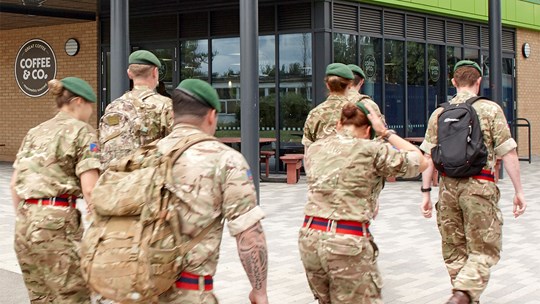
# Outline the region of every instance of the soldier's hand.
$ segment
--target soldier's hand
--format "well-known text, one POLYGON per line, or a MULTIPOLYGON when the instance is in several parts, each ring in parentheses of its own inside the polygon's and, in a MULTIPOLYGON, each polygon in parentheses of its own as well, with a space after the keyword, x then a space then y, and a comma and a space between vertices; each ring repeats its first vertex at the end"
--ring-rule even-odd
POLYGON ((513 201, 513 209, 514 217, 516 218, 523 214, 525 212, 527 205, 523 193, 519 192, 516 192, 513 201))
POLYGON ((386 126, 384 122, 382 120, 376 113, 376 112, 373 108, 373 107, 368 104, 364 104, 364 105, 369 112, 370 113, 366 116, 370 121, 373 129, 375 130, 376 134, 380 134, 386 130, 386 126))
POLYGON ((264 292, 252 290, 249 295, 249 299, 251 304, 268 304, 268 298, 266 292, 264 292))
POLYGON ((431 218, 432 216, 432 211, 433 211, 431 199, 428 192, 423 196, 423 201, 421 205, 421 207, 422 215, 426 218, 431 218))

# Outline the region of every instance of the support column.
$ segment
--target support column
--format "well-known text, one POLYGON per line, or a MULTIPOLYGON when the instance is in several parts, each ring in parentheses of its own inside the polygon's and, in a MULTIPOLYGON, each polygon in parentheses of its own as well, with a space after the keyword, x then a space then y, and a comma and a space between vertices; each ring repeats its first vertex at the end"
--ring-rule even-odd
POLYGON ((128 65, 128 57, 130 53, 129 30, 129 0, 110 0, 111 12, 111 23, 110 31, 111 37, 110 70, 110 100, 113 100, 119 97, 129 89, 129 79, 126 72, 128 65))
MULTIPOLYGON (((489 0, 489 54, 490 58, 489 75, 489 80, 491 92, 491 100, 496 101, 502 108, 503 104, 502 75, 502 32, 501 9, 501 0, 489 0)), ((504 170, 499 170, 499 178, 503 179, 503 175, 504 170)), ((501 165, 502 167, 502 160, 501 165)))
POLYGON ((315 23, 314 29, 313 48, 313 99, 316 105, 324 101, 327 95, 327 90, 324 81, 326 69, 327 65, 332 62, 332 44, 331 19, 331 2, 327 1, 314 1, 314 17, 313 19, 315 23))
POLYGON ((258 0, 240 0, 240 63, 241 113, 241 139, 242 153, 246 159, 252 171, 254 184, 257 192, 257 200, 259 203, 259 184, 260 180, 259 147, 259 103, 258 84, 259 74, 258 51, 258 0))

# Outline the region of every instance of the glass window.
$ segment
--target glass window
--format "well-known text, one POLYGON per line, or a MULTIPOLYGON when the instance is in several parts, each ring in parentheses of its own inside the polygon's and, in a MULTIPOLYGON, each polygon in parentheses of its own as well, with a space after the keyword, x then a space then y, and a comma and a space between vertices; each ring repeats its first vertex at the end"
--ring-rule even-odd
POLYGON ((447 67, 448 71, 447 80, 448 85, 447 100, 448 102, 456 93, 456 89, 453 85, 451 81, 455 64, 460 61, 463 57, 462 50, 460 47, 448 46, 446 50, 447 50, 447 67))
POLYGON ((181 79, 196 78, 208 81, 208 64, 209 60, 208 51, 208 40, 190 40, 188 41, 181 41, 181 67, 180 71, 181 75, 181 79))
POLYGON ((356 35, 347 34, 339 33, 334 33, 333 42, 333 46, 334 58, 333 62, 337 62, 347 64, 357 64, 357 39, 356 35))
POLYGON ((226 134, 217 133, 218 136, 240 136, 240 40, 238 36, 233 38, 212 39, 212 85, 217 91, 222 105, 221 114, 219 112, 218 129, 222 130, 225 129, 230 131, 226 134))
POLYGON ((428 44, 428 59, 427 63, 428 75, 428 106, 427 104, 428 112, 428 117, 434 111, 439 104, 446 102, 446 94, 444 91, 444 82, 446 81, 443 69, 445 67, 440 63, 444 63, 444 58, 442 57, 444 54, 444 46, 438 45, 428 44))
POLYGON ((281 149, 280 154, 286 153, 299 152, 303 151, 303 146, 301 142, 303 131, 303 126, 312 104, 311 96, 312 86, 312 45, 310 33, 300 33, 296 34, 285 34, 279 36, 280 83, 279 84, 280 126, 281 149))
POLYGON ((382 50, 382 39, 378 38, 364 36, 360 36, 360 66, 366 74, 366 78, 362 87, 361 90, 363 94, 368 95, 378 104, 383 114, 385 110, 383 107, 382 98, 382 69, 383 65, 382 50))
POLYGON ((404 100, 405 96, 404 95, 404 73, 405 69, 404 62, 404 42, 395 40, 385 40, 385 59, 384 63, 385 69, 385 115, 386 121, 390 128, 396 130, 400 136, 404 136, 404 113, 405 109, 404 100))
POLYGON ((260 137, 268 137, 275 138, 276 134, 275 127, 276 123, 275 116, 276 101, 275 66, 275 35, 259 36, 259 115, 260 137))
POLYGON ((408 118, 407 125, 406 136, 423 136, 425 132, 426 115, 425 102, 425 44, 414 42, 407 42, 407 120, 408 118))

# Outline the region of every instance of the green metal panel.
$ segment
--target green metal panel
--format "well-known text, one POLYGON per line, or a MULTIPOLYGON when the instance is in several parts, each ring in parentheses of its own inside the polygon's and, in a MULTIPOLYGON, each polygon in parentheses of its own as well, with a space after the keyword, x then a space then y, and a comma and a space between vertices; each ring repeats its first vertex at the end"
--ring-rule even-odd
MULTIPOLYGON (((474 21, 487 22, 488 18, 489 0, 349 0, 351 1, 384 6, 399 9, 403 9, 426 13, 434 14, 461 19, 466 19, 474 21)), ((503 25, 532 29, 536 30, 540 30, 540 0, 501 0, 503 25)))

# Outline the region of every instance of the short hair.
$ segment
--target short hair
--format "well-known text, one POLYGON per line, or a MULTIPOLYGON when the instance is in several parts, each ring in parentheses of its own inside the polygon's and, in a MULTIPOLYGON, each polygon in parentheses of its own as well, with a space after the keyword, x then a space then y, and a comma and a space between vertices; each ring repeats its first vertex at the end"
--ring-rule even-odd
POLYGON ((481 76, 478 70, 475 68, 471 66, 465 66, 457 69, 454 73, 453 77, 455 82, 458 87, 469 87, 474 85, 475 83, 481 76))
POLYGON ((348 79, 339 76, 333 75, 329 75, 325 77, 325 81, 328 85, 330 92, 334 92, 341 93, 345 92, 345 91, 351 83, 352 81, 348 79))
POLYGON ((138 64, 129 64, 128 69, 132 74, 134 77, 141 78, 146 78, 150 77, 153 69, 158 67, 152 65, 138 64))
POLYGON ((358 85, 363 78, 359 75, 355 73, 353 73, 354 75, 353 85, 356 86, 358 85))
POLYGON ((340 122, 343 126, 349 125, 353 125, 357 127, 369 126, 370 122, 366 115, 359 107, 352 103, 347 103, 342 109, 341 113, 340 122))
POLYGON ((171 100, 172 98, 172 105, 175 118, 188 115, 203 118, 208 112, 208 111, 214 109, 204 102, 197 99, 178 89, 174 89, 172 93, 171 100))

